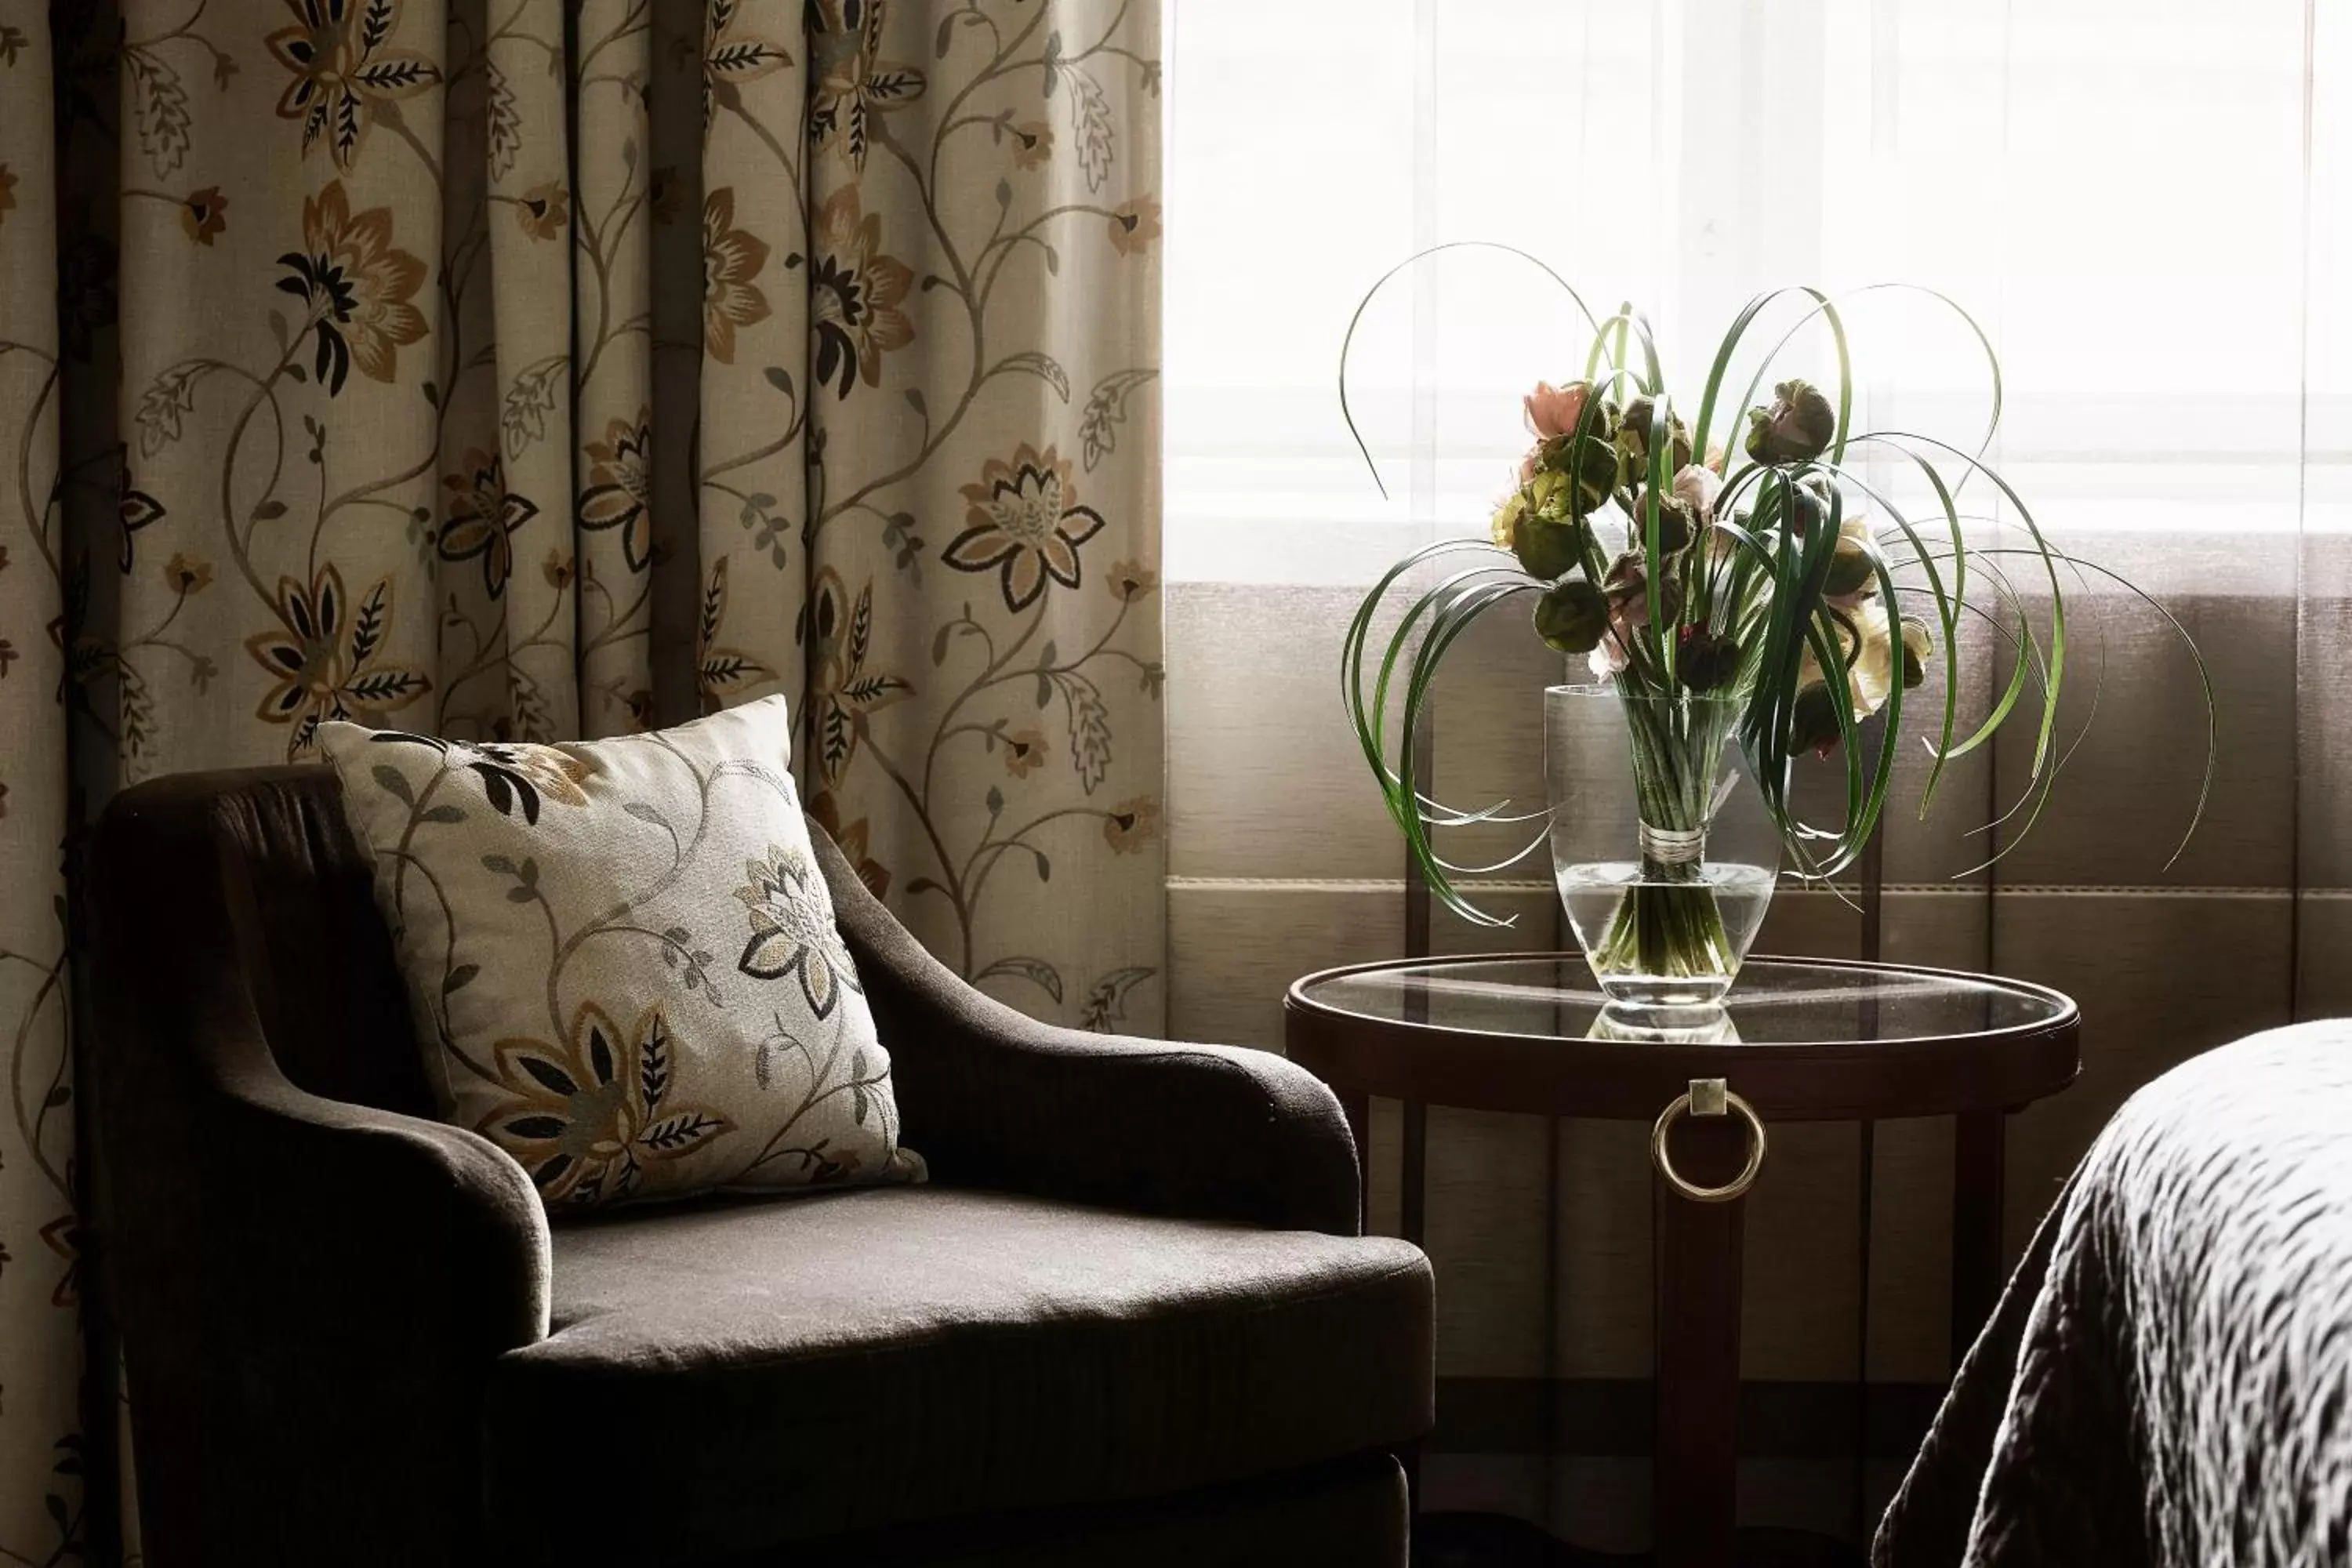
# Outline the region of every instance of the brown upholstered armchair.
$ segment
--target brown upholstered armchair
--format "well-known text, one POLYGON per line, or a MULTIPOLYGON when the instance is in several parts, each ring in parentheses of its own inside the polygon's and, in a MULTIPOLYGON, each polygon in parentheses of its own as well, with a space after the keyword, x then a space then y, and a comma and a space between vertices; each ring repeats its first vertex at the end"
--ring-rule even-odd
POLYGON ((161 778, 116 798, 98 832, 97 1023, 86 1049, 98 1152, 94 1261, 125 1349, 145 1551, 151 1565, 528 1563, 1402 1564, 1407 1496, 1394 1452, 1432 1423, 1432 1277, 1415 1248, 1358 1234, 1356 1155, 1338 1103, 1309 1074, 1261 1052, 1097 1037, 1035 1024, 977 994, 921 952, 819 835, 820 857, 894 1066, 907 1140, 930 1161, 931 1185, 643 1210, 550 1229, 523 1171, 480 1136, 434 1121, 391 948, 327 770, 281 768, 161 778))

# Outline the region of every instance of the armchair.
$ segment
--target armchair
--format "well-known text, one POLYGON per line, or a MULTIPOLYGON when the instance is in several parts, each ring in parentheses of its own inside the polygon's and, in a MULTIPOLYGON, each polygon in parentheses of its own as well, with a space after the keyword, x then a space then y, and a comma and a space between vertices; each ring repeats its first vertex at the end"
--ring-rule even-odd
POLYGON ((1338 1102, 1310 1075, 1267 1053, 1099 1037, 1036 1024, 974 991, 920 950, 813 825, 821 860, 892 1062, 906 1136, 930 1162, 930 1184, 649 1208, 550 1227, 522 1169, 482 1138, 434 1120, 391 947, 326 769, 278 768, 161 778, 119 795, 99 826, 95 1026, 84 1048, 94 1151, 93 1269, 124 1345, 144 1543, 150 1563, 777 1565, 839 1561, 940 1564, 1403 1563, 1407 1500, 1395 1451, 1428 1431, 1433 1400, 1431 1273, 1415 1248, 1358 1234, 1356 1154, 1338 1102))

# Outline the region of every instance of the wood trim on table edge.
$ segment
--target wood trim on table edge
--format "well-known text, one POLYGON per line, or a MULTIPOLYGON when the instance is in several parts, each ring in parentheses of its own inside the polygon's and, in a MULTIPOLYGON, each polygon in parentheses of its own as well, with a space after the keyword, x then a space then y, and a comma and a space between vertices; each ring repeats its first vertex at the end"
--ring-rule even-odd
MULTIPOLYGON (((1339 975, 1432 963, 1424 960, 1387 960, 1320 971, 1294 982, 1284 996, 1286 1054, 1339 1091, 1465 1109, 1601 1119, 1647 1119, 1699 1077, 1726 1077, 1767 1121, 1857 1121, 2008 1110, 2064 1089, 2079 1073, 2079 1013, 2070 997, 2031 983, 1914 965, 1779 957, 1770 962, 1800 967, 1871 971, 2000 984, 2055 1000, 2062 1008, 2047 1021, 1979 1032, 1885 1042, 1685 1045, 1496 1033, 1373 1017, 1325 1005, 1305 995, 1304 987, 1339 975)), ((1529 952, 1462 955, 1465 964, 1556 960, 1573 955, 1529 952)))

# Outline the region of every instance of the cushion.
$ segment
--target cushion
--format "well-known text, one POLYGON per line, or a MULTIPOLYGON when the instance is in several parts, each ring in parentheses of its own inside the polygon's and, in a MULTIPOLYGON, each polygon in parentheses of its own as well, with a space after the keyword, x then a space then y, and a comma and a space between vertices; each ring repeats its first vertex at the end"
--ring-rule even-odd
POLYGON ((782 698, 770 698, 662 733, 554 745, 459 742, 338 722, 321 726, 318 741, 341 776, 345 815, 373 858, 374 896, 392 932, 427 1072, 446 1117, 485 1134, 525 1166, 551 1211, 703 1193, 920 1177, 920 1161, 900 1146, 889 1067, 814 856, 789 766, 789 723, 782 698))
POLYGON ((550 1336, 503 1356, 493 1370, 485 1426, 493 1526, 530 1561, 665 1563, 930 1519, 1155 1497, 1398 1444, 1425 1433, 1432 1416, 1432 1278, 1422 1253, 1403 1242, 1137 1215, 973 1190, 898 1187, 825 1194, 791 1205, 724 1205, 606 1218, 555 1233, 550 1336), (575 1479, 591 1464, 627 1476, 583 1510, 575 1479))

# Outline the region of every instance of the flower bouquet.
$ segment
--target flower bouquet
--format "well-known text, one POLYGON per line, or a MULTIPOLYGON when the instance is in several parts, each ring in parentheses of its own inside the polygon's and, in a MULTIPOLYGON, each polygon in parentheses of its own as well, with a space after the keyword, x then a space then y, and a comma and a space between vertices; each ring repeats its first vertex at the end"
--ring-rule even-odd
MULTIPOLYGON (((1956 303, 1919 289, 1958 314, 1985 354, 1991 414, 1971 448, 1917 433, 1853 428, 1853 374, 1840 302, 1810 287, 1773 290, 1749 302, 1722 338, 1694 406, 1671 395, 1648 322, 1629 305, 1602 319, 1548 268, 1591 328, 1580 380, 1538 385, 1523 403, 1531 442, 1491 521, 1490 537, 1441 539, 1398 562, 1364 597, 1342 649, 1342 684, 1349 719, 1411 855, 1435 897, 1474 923, 1506 924, 1471 903, 1455 878, 1502 869, 1549 842, 1557 887, 1597 979, 1614 1002, 1633 1009, 1712 1004, 1728 988, 1763 914, 1783 855, 1800 878, 1825 880, 1852 867, 1881 820, 1904 724, 1906 697, 1942 673, 1924 739, 1931 757, 1919 807, 1924 816, 1946 766, 2021 716, 2036 727, 2030 781, 2004 854, 2036 819, 2057 776, 2059 700, 2068 669, 2066 578, 2095 571, 2046 538, 2022 497, 1982 459, 2000 420, 2000 372, 1989 338, 1956 303), (1450 809, 1423 794, 1412 742, 1444 654, 1474 619, 1520 598, 1547 645, 1588 662, 1593 682, 1546 693, 1550 809, 1532 816, 1450 809), (1826 826, 1801 821, 1791 799, 1792 759, 1807 752, 1843 760, 1844 820, 1826 826), (1465 868, 1437 851, 1435 830, 1540 819, 1543 830, 1508 860, 1465 868), (1967 637, 1998 637, 2012 655, 2006 682, 1973 728, 1961 726, 1959 657, 1967 637), (1776 363, 1804 327, 1823 327, 1835 363, 1822 384, 1778 373, 1776 363), (1868 448, 1919 479, 1909 510, 1857 467, 1868 448), (1997 495, 2017 531, 2001 533, 1961 500, 1972 479, 1997 495), (1730 378, 1744 342, 1768 321, 1781 331, 1742 384, 1730 378), (1397 601, 1403 616, 1375 660, 1371 626, 1397 601)), ((2208 725, 2207 788, 2213 764, 2211 689, 2200 658, 2208 725)), ((1342 349, 1339 395, 1347 414, 1347 348, 1342 349)), ((2123 582, 2180 632, 2165 607, 2123 582)))

